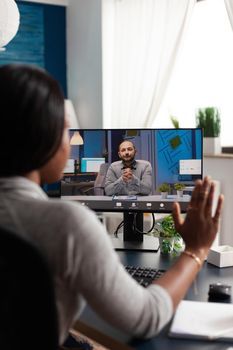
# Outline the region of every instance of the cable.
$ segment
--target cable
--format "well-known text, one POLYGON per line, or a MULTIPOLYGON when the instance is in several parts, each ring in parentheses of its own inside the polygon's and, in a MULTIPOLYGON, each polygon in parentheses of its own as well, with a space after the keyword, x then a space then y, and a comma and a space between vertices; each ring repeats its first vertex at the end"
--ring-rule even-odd
POLYGON ((124 226, 124 221, 125 220, 121 221, 119 225, 117 227, 113 234, 115 237, 118 237, 118 232, 120 228, 124 226))
POLYGON ((147 233, 149 233, 153 231, 155 224, 155 217, 153 212, 152 215, 152 225, 150 229, 147 233))
MULTIPOLYGON (((133 219, 132 230, 138 233, 143 234, 147 234, 151 232, 154 228, 155 224, 155 218, 154 213, 150 213, 152 214, 152 225, 150 229, 146 232, 141 231, 137 228, 136 221, 137 213, 133 213, 132 216, 133 214, 133 219)), ((116 237, 118 237, 118 233, 119 229, 123 227, 124 225, 124 221, 125 220, 121 221, 119 225, 117 227, 113 234, 116 237)))
POLYGON ((151 232, 154 228, 155 224, 155 220, 154 213, 150 213, 152 214, 152 225, 150 229, 146 232, 141 231, 137 228, 136 221, 137 213, 132 214, 134 215, 133 221, 132 230, 137 232, 138 233, 143 234, 147 234, 151 232))

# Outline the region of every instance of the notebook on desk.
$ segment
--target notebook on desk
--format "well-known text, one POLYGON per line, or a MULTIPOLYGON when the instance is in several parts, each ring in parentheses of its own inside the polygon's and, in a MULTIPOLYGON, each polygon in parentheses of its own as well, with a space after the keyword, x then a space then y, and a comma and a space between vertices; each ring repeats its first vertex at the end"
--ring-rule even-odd
POLYGON ((169 336, 179 338, 205 339, 212 341, 217 340, 233 342, 233 304, 225 303, 204 302, 190 301, 183 300, 178 306, 169 331, 169 336))
MULTIPOLYGON (((72 337, 76 340, 77 344, 75 349, 90 350, 133 350, 132 347, 117 340, 113 338, 109 335, 105 334, 89 325, 79 320, 75 322, 72 328, 69 332, 72 337)), ((62 348, 60 350, 67 350, 73 347, 71 343, 70 346, 62 348)))

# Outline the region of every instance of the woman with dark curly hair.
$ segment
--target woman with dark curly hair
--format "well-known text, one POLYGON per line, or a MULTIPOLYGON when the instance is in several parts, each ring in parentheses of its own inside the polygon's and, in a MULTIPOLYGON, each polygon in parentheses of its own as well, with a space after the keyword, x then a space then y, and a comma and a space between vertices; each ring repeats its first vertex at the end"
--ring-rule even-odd
POLYGON ((36 67, 25 65, 7 65, 0 68, 0 225, 14 231, 19 235, 31 239, 48 261, 54 281, 59 323, 60 345, 66 339, 69 329, 78 317, 86 301, 101 316, 108 322, 134 336, 141 337, 151 337, 157 334, 170 320, 177 305, 184 296, 199 270, 217 233, 223 198, 220 195, 215 213, 212 217, 212 206, 214 186, 209 178, 197 182, 185 221, 181 217, 178 203, 174 205, 173 215, 177 231, 182 235, 186 245, 185 250, 170 269, 159 279, 155 281, 147 288, 140 287, 126 272, 112 246, 106 231, 93 212, 78 203, 69 202, 48 198, 41 188, 41 184, 54 182, 60 179, 69 155, 68 123, 64 111, 64 98, 58 83, 44 71, 36 67))

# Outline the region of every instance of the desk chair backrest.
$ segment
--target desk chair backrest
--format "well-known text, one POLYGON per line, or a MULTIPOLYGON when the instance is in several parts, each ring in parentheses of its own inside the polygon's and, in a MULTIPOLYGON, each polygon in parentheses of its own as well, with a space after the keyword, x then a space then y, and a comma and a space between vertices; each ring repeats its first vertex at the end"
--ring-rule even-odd
POLYGON ((58 335, 57 318, 53 285, 47 263, 35 246, 11 232, 0 227, 0 349, 5 350, 53 350, 58 349, 58 335))
POLYGON ((108 163, 104 163, 100 165, 100 169, 97 175, 94 185, 94 195, 100 195, 100 196, 104 195, 104 191, 106 175, 110 164, 108 163))

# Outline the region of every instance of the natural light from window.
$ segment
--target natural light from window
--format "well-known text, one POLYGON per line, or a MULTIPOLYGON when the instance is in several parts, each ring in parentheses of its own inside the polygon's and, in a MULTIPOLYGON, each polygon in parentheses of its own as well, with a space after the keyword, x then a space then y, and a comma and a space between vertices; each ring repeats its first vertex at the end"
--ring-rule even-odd
POLYGON ((215 106, 219 108, 221 115, 221 146, 233 146, 233 134, 232 130, 233 124, 233 33, 225 6, 224 0, 206 0, 201 1, 196 4, 191 22, 172 77, 167 92, 164 102, 154 123, 153 127, 172 127, 169 116, 173 115, 180 121, 180 127, 196 127, 195 114, 196 110, 200 107, 215 106))

